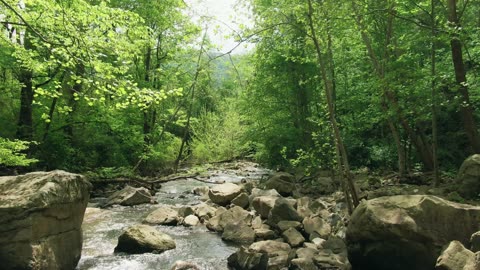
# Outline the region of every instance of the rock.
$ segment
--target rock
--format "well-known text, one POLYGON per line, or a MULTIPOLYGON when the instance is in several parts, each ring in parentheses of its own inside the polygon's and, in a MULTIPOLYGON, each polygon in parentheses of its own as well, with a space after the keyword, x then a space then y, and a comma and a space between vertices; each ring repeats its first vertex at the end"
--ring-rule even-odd
POLYGON ((292 269, 297 270, 318 270, 319 268, 314 264, 312 259, 304 258, 296 258, 291 261, 292 267, 292 269))
POLYGON ((168 206, 162 206, 149 214, 144 220, 143 223, 153 224, 158 225, 176 225, 178 222, 179 218, 177 210, 174 209, 168 206))
POLYGON ((326 195, 331 194, 338 190, 336 186, 335 181, 330 177, 318 177, 318 179, 316 179, 315 184, 314 191, 315 189, 315 194, 324 194, 326 195))
POLYGON ((36 172, 18 176, 0 177, 0 268, 5 269, 75 269, 81 255, 82 245, 82 232, 81 227, 88 201, 91 185, 83 176, 58 170, 49 172, 36 172))
POLYGON ((298 258, 302 258, 313 259, 313 258, 318 252, 318 250, 313 248, 300 248, 296 250, 296 254, 298 258))
MULTIPOLYGON (((436 264, 435 269, 440 270, 476 270, 480 269, 480 261, 476 260, 475 255, 472 251, 468 250, 458 241, 452 241, 446 248, 439 257, 436 264)), ((477 254, 480 255, 480 253, 477 254)))
POLYGON ((316 199, 309 204, 309 208, 313 211, 314 214, 319 214, 321 210, 327 210, 328 208, 328 207, 327 203, 320 199, 316 199))
POLYGON ((347 247, 343 239, 334 236, 330 236, 322 245, 323 248, 326 249, 332 250, 333 253, 337 254, 341 254, 345 256, 347 255, 347 247))
POLYGON ((472 235, 470 239, 471 246, 471 250, 474 252, 479 252, 480 250, 480 231, 473 234, 472 235))
POLYGON ((300 222, 296 221, 291 221, 285 220, 277 223, 277 226, 281 232, 285 231, 291 228, 293 228, 298 229, 298 230, 302 228, 302 224, 300 222))
POLYGON ((248 250, 249 252, 267 254, 268 259, 268 263, 267 268, 254 268, 257 269, 281 269, 288 266, 290 261, 295 255, 291 248, 288 244, 272 240, 268 240, 264 241, 261 241, 251 244, 248 250))
POLYGON ((272 230, 268 229, 264 229, 260 228, 261 229, 254 229, 254 230, 256 237, 256 238, 264 240, 270 240, 275 238, 276 236, 275 232, 272 230))
POLYGON ((274 189, 263 189, 253 188, 251 192, 250 199, 251 202, 254 198, 261 196, 267 196, 280 197, 281 195, 274 189))
POLYGON ((249 251, 249 250, 242 246, 237 252, 228 257, 228 265, 232 267, 237 270, 254 270, 267 269, 268 265, 268 261, 269 259, 267 254, 253 251, 249 251))
POLYGON ((193 194, 200 196, 207 196, 210 189, 208 186, 202 186, 198 187, 195 187, 193 190, 193 194))
POLYGON ((252 219, 252 215, 247 211, 240 207, 236 206, 225 211, 221 212, 207 221, 206 225, 208 229, 213 231, 222 232, 227 224, 236 223, 242 221, 247 224, 251 224, 252 219))
POLYGON ((254 198, 252 202, 252 205, 256 212, 264 219, 268 218, 268 216, 271 210, 275 204, 275 201, 279 198, 275 196, 259 196, 255 198, 254 198))
MULTIPOLYGON (((314 256, 313 260, 315 264, 319 269, 338 270, 349 270, 351 267, 347 259, 345 258, 340 256, 332 253, 330 250, 326 249, 322 250, 320 250, 318 254, 314 256)), ((391 269, 389 268, 384 268, 387 269, 391 269)), ((365 268, 368 269, 370 268, 365 268)))
POLYGON ((459 170, 457 177, 457 181, 460 185, 459 194, 466 198, 477 198, 480 194, 480 154, 476 154, 467 158, 462 164, 459 170))
POLYGON ((318 249, 323 249, 324 247, 324 243, 325 245, 326 240, 321 238, 315 238, 311 240, 313 244, 314 243, 318 249))
POLYGON ((249 198, 247 194, 242 192, 236 197, 232 200, 232 204, 236 205, 245 209, 248 208, 249 204, 249 198))
MULTIPOLYGON (((304 242, 303 246, 304 248, 308 248, 317 250, 319 249, 316 244, 315 244, 312 242, 304 242)), ((318 239, 320 239, 319 237, 318 239)))
POLYGON ((297 211, 302 218, 304 218, 310 216, 314 214, 312 210, 310 208, 310 204, 312 203, 312 199, 309 197, 303 197, 298 199, 297 200, 297 211))
POLYGON ((124 206, 130 206, 148 203, 151 203, 153 200, 148 189, 142 187, 140 188, 135 188, 130 186, 126 186, 125 188, 112 194, 107 200, 105 206, 109 206, 117 204, 124 206))
POLYGON ((318 237, 326 239, 331 233, 331 226, 325 221, 321 218, 317 216, 312 216, 314 217, 310 217, 304 218, 302 222, 305 232, 310 235, 310 240, 311 240, 318 237))
POLYGON ((271 210, 269 214, 268 219, 269 224, 275 225, 279 222, 284 220, 297 221, 302 221, 302 219, 295 209, 290 205, 288 201, 282 198, 280 198, 275 201, 274 207, 271 210))
POLYGON ((194 209, 192 207, 188 206, 182 206, 177 210, 178 214, 178 216, 184 218, 190 215, 194 215, 195 213, 194 209))
POLYGON ((252 243, 255 239, 255 233, 253 229, 248 226, 245 222, 242 221, 235 223, 227 223, 223 229, 222 237, 223 240, 232 242, 237 243, 252 243))
POLYGON ((152 226, 144 225, 135 225, 126 229, 118 239, 118 243, 114 251, 117 252, 123 252, 131 254, 151 253, 160 253, 172 249, 176 248, 175 242, 170 236, 159 231, 152 226))
POLYGON ((209 219, 215 214, 216 208, 213 207, 205 203, 201 203, 193 207, 196 216, 198 216, 201 220, 205 220, 204 221, 209 219))
POLYGON ((242 192, 242 188, 239 186, 235 184, 231 183, 224 183, 226 184, 222 184, 212 187, 209 191, 208 195, 212 202, 219 205, 224 206, 228 205, 230 202, 242 192))
POLYGON ((200 269, 196 264, 188 262, 182 261, 176 261, 170 270, 200 270, 200 269))
POLYGON ((294 228, 290 228, 288 229, 282 233, 283 239, 293 247, 298 247, 302 245, 305 241, 305 239, 300 232, 299 232, 294 228))
POLYGON ((295 182, 295 177, 292 175, 288 173, 284 172, 277 172, 270 178, 269 178, 265 184, 266 189, 274 189, 279 193, 284 196, 287 196, 292 195, 293 191, 296 189, 295 182))
POLYGON ((346 237, 350 262, 354 268, 366 269, 389 269, 393 270, 408 269, 414 270, 433 269, 443 246, 454 240, 458 240, 464 245, 468 245, 471 235, 475 232, 480 230, 480 207, 454 203, 431 195, 399 195, 401 196, 384 197, 362 202, 355 210, 351 217, 347 230, 346 237))
POLYGON ((252 221, 251 225, 253 229, 261 229, 263 226, 264 225, 262 219, 261 220, 260 216, 256 216, 252 221))
POLYGON ((189 215, 184 219, 183 223, 185 226, 190 227, 197 226, 200 222, 199 218, 197 216, 193 215, 189 215))

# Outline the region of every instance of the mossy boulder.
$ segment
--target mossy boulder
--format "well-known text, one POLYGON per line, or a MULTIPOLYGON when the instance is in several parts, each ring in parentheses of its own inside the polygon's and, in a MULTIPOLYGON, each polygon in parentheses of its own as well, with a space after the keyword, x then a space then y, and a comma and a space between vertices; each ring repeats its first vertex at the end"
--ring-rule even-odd
POLYGON ((468 245, 472 234, 480 229, 480 207, 451 202, 434 196, 424 195, 401 195, 399 196, 384 197, 362 202, 354 211, 347 229, 346 237, 350 262, 354 268, 375 270, 386 269, 398 270, 405 269, 418 270, 433 269, 443 246, 454 240, 458 240, 464 245, 468 245))

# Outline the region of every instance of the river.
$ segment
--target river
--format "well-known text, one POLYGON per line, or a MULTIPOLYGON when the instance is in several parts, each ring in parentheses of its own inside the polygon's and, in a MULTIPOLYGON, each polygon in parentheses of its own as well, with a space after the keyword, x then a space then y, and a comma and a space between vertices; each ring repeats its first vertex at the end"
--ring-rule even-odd
MULTIPOLYGON (((237 246, 231 245, 221 240, 220 236, 216 233, 208 231, 204 225, 189 228, 181 226, 156 226, 159 230, 172 236, 176 242, 176 249, 170 250, 160 254, 154 254, 150 253, 134 255, 117 254, 113 253, 118 238, 124 229, 131 225, 138 224, 151 212, 163 204, 178 207, 187 205, 191 206, 200 203, 200 197, 193 194, 192 190, 196 187, 216 185, 215 183, 229 182, 238 183, 242 181, 256 181, 270 172, 250 162, 225 163, 207 171, 209 183, 192 179, 180 180, 164 183, 155 196, 160 205, 140 205, 131 207, 117 206, 106 209, 88 207, 82 228, 84 237, 82 255, 77 270, 140 270, 144 269, 169 270, 177 260, 186 261, 193 263, 206 270, 220 270, 227 269, 227 258, 237 250, 237 246)), ((89 206, 95 206, 97 199, 89 206)))

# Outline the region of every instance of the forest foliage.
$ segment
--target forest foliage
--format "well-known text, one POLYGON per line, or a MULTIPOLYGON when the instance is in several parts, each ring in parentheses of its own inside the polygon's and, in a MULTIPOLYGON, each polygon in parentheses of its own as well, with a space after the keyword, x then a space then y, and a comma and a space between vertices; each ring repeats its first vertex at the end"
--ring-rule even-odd
POLYGON ((280 168, 295 167, 310 173, 320 169, 336 170, 348 180, 350 169, 363 167, 397 171, 402 175, 412 171, 455 170, 467 155, 480 152, 478 129, 480 97, 480 2, 463 0, 392 0, 380 1, 248 0, 240 3, 253 14, 254 26, 242 28, 239 42, 255 43, 255 49, 245 54, 218 54, 206 33, 207 21, 193 22, 188 15, 185 1, 112 0, 108 1, 92 0, 0 0, 0 138, 0 163, 4 166, 29 166, 28 170, 57 168, 80 172, 110 168, 126 168, 146 175, 175 168, 183 162, 212 162, 242 157, 251 158, 268 166, 280 168))

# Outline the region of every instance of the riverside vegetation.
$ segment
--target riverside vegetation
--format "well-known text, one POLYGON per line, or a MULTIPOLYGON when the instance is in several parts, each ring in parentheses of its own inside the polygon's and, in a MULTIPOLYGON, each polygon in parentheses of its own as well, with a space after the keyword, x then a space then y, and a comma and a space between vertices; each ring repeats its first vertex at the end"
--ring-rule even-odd
POLYGON ((73 268, 80 261, 80 269, 113 267, 115 260, 135 269, 135 256, 121 254, 144 252, 155 255, 137 255, 153 264, 140 264, 144 269, 170 268, 176 261, 160 260, 186 244, 174 238, 187 234, 191 240, 211 238, 219 258, 198 252, 216 263, 178 258, 177 267, 255 269, 478 269, 479 257, 480 141, 477 124, 480 95, 480 2, 464 0, 270 1, 260 0, 239 1, 238 5, 253 12, 253 26, 240 25, 233 35, 239 43, 254 43, 256 48, 242 54, 218 53, 207 32, 210 19, 191 20, 186 2, 179 0, 67 0, 0 0, 0 173, 7 176, 0 178, 0 244, 0 260, 11 262, 11 268, 73 268), (110 255, 93 253, 80 260, 80 226, 89 192, 91 197, 84 224, 88 239, 107 222, 118 222, 107 241, 118 240, 115 257, 111 243, 105 248, 110 255), (239 246, 224 245, 218 236, 201 230, 206 227, 239 246), (62 236, 72 243, 72 253, 63 255, 62 236), (158 239, 139 240, 140 247, 131 244, 146 234, 158 234, 158 239), (26 235, 22 226, 32 227, 33 235, 26 235), (105 211, 108 221, 94 215, 105 211), (172 229, 171 225, 186 225, 185 229, 172 229))

